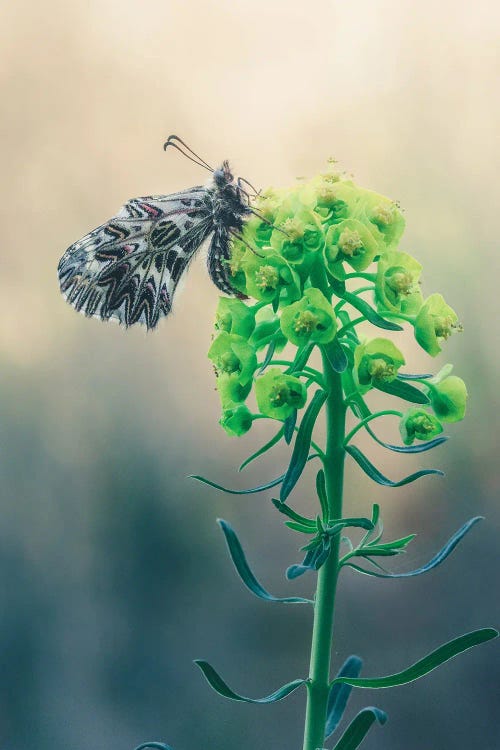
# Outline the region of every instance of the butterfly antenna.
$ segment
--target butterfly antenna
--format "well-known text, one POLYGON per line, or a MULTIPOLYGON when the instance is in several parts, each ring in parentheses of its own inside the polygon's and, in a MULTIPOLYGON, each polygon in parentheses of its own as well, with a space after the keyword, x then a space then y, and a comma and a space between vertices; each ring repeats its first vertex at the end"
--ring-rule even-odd
POLYGON ((164 150, 166 150, 168 146, 172 146, 175 148, 187 158, 195 163, 211 172, 215 171, 211 166, 191 149, 182 139, 175 135, 170 135, 164 145, 164 150), (182 150, 186 148, 186 151, 182 150))
POLYGON ((289 236, 287 232, 269 220, 259 212, 252 207, 251 206, 250 212, 256 216, 264 223, 288 237, 289 236))
POLYGON ((230 230, 230 235, 236 239, 240 241, 254 253, 257 257, 264 258, 265 256, 260 254, 246 241, 240 233, 236 232, 230 230))
POLYGON ((249 186, 256 196, 258 196, 259 195, 261 191, 257 191, 257 190, 247 179, 240 177, 238 179, 238 184, 240 187, 240 183, 244 183, 249 186))

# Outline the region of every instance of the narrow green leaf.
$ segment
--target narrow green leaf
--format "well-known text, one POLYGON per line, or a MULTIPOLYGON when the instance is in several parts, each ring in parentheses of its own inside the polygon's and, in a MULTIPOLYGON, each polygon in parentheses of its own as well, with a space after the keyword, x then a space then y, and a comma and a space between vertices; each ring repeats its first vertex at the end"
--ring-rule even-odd
POLYGON ((375 707, 366 707, 360 711, 350 724, 342 736, 338 743, 334 746, 333 750, 354 750, 359 747, 361 743, 376 720, 381 725, 385 724, 388 718, 385 712, 375 707))
POLYGON ((327 393, 322 390, 317 390, 310 402, 303 417, 296 437, 291 459, 289 466, 283 480, 282 486, 280 492, 280 500, 285 501, 295 486, 302 473, 307 461, 314 425, 319 412, 327 397, 327 393))
POLYGON ((396 396, 409 402, 423 405, 431 403, 427 395, 419 389, 401 380, 396 379, 386 383, 380 383, 375 387, 379 390, 391 395, 396 396))
MULTIPOLYGON (((325 732, 325 739, 332 735, 341 720, 352 690, 352 686, 340 683, 336 683, 330 688, 327 707, 327 716, 325 732)), ((362 665, 362 659, 355 655, 350 655, 338 672, 337 677, 358 677, 361 671, 362 665)))
POLYGON ((416 374, 398 373, 398 379, 405 380, 417 380, 428 379, 434 376, 431 374, 416 374))
POLYGON ((292 521, 285 522, 285 526, 293 530, 301 533, 310 534, 315 533, 310 527, 303 524, 292 521))
POLYGON ((471 519, 460 528, 428 563, 414 570, 407 572, 397 573, 369 571, 349 562, 345 563, 359 572, 364 574, 381 578, 403 578, 416 576, 427 572, 438 566, 452 553, 455 548, 472 527, 484 517, 479 516, 471 519))
POLYGON ((368 459, 356 446, 348 445, 345 449, 354 459, 363 470, 372 480, 381 485, 391 487, 400 487, 412 482, 423 476, 436 474, 434 475, 444 476, 443 471, 432 469, 427 469, 418 471, 398 481, 393 481, 384 476, 368 459))
POLYGON ((260 375, 265 371, 272 359, 275 351, 276 344, 276 340, 273 336, 268 346, 266 354, 262 364, 257 374, 260 375))
MULTIPOLYGON (((274 487, 282 483, 286 475, 284 474, 280 476, 264 485, 244 490, 235 490, 227 488, 199 475, 188 475, 190 478, 229 494, 238 495, 254 494, 274 487)), ((313 459, 318 457, 319 454, 313 453, 308 456, 306 460, 308 462, 313 459)))
POLYGON ((366 423, 365 428, 372 438, 381 446, 394 452, 412 454, 425 452, 434 448, 440 445, 448 440, 448 437, 442 436, 437 437, 430 441, 428 441, 409 446, 401 446, 387 443, 378 438, 369 425, 366 423))
POLYGON ((324 471, 323 469, 320 469, 317 474, 316 479, 316 489, 322 512, 323 519, 328 519, 329 513, 328 503, 326 489, 326 483, 324 471))
POLYGON ((212 688, 220 695, 231 700, 255 704, 264 704, 273 703, 281 700, 306 683, 306 679, 297 679, 283 686, 268 696, 258 699, 253 699, 239 695, 230 689, 227 685, 208 662, 201 660, 194 660, 194 662, 201 670, 205 678, 212 688))
POLYGON ((475 646, 495 638, 499 635, 498 631, 492 628, 485 628, 470 632, 452 640, 437 649, 405 670, 388 676, 375 678, 358 678, 338 677, 333 680, 332 684, 342 682, 359 688, 387 688, 409 683, 427 674, 442 664, 461 653, 475 646))
POLYGON ((270 439, 267 443, 246 459, 240 466, 238 470, 240 472, 247 466, 256 459, 267 452, 279 442, 283 436, 284 432, 284 427, 283 425, 273 438, 270 439))
POLYGON ((370 322, 374 325, 385 330, 398 331, 403 330, 402 326, 387 320, 380 315, 370 304, 360 297, 344 290, 344 293, 341 295, 343 299, 358 310, 370 322))
POLYGON ((138 746, 135 750, 143 750, 146 748, 154 748, 157 750, 173 750, 171 746, 164 743, 158 742, 145 742, 138 746))
POLYGON ((284 436, 286 444, 290 444, 293 437, 296 423, 297 419, 297 409, 294 409, 292 413, 284 422, 284 436))
POLYGON ((348 359, 345 350, 341 345, 337 337, 332 342, 321 347, 334 371, 338 373, 344 372, 348 366, 348 359))
POLYGON ((296 353, 295 357, 290 367, 286 370, 286 374, 292 374, 297 371, 301 371, 305 367, 314 348, 315 344, 306 344, 306 345, 298 349, 296 353))
POLYGON ((262 599, 269 601, 285 603, 310 603, 310 600, 299 597, 276 597, 266 591, 255 577, 250 568, 236 533, 229 523, 223 519, 216 519, 224 534, 225 538, 232 561, 241 579, 245 585, 253 594, 262 599))
POLYGON ((302 524, 306 526, 310 529, 310 533, 316 533, 316 522, 301 515, 295 511, 289 506, 285 503, 277 499, 272 498, 272 503, 277 509, 277 510, 298 523, 302 524))
POLYGON ((347 517, 338 521, 332 522, 331 526, 327 528, 327 533, 334 535, 339 531, 347 527, 360 528, 371 531, 374 527, 372 522, 370 519, 363 517, 347 517))
POLYGON ((411 534, 406 537, 391 541, 379 544, 373 543, 368 545, 368 549, 372 549, 372 545, 376 545, 378 548, 382 548, 401 549, 406 547, 416 536, 416 534, 411 534))

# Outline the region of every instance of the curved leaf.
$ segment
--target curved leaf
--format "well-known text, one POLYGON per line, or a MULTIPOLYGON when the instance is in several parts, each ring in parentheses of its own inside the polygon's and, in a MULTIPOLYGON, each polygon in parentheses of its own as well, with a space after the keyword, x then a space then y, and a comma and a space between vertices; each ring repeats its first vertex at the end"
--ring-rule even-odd
POLYGON ((412 482, 423 476, 437 474, 435 475, 444 476, 444 472, 434 469, 425 469, 414 473, 398 481, 393 481, 384 476, 369 460, 356 446, 348 445, 345 449, 354 459, 363 470, 372 480, 381 485, 391 487, 400 487, 412 482))
POLYGON ((334 746, 333 750, 354 750, 359 747, 371 727, 375 721, 382 725, 387 721, 387 714, 383 711, 375 707, 366 707, 360 711, 350 724, 342 736, 338 743, 334 746))
POLYGON ((268 441, 267 443, 246 459, 243 462, 240 466, 238 470, 240 472, 247 466, 256 459, 267 452, 279 442, 283 436, 284 430, 284 426, 282 426, 275 436, 268 441))
POLYGON ((275 350, 276 346, 276 340, 274 337, 270 340, 265 357, 261 366, 257 374, 260 375, 265 371, 269 364, 272 360, 275 350))
POLYGON ((223 519, 217 519, 217 521, 223 531, 230 555, 233 563, 241 579, 245 585, 253 594, 262 599, 269 601, 287 603, 311 603, 310 600, 299 597, 275 597, 266 590, 263 587, 255 577, 250 568, 236 533, 229 523, 223 519))
POLYGON ((381 391, 400 398, 409 402, 424 405, 429 404, 430 400, 426 394, 419 389, 401 380, 395 379, 395 380, 375 386, 377 390, 381 391))
POLYGON ((307 527, 310 533, 316 533, 317 527, 316 522, 303 516, 299 514, 295 511, 289 506, 285 503, 277 499, 272 498, 272 502, 279 512, 285 515, 289 518, 307 527))
POLYGON ((164 743, 158 742, 152 741, 154 742, 146 742, 142 744, 135 748, 135 750, 142 750, 146 748, 154 748, 157 750, 173 750, 171 746, 164 743))
POLYGON ((320 469, 317 474, 316 479, 316 489, 322 512, 323 519, 328 519, 329 513, 328 503, 326 489, 326 483, 324 471, 323 469, 320 469))
POLYGON ((296 437, 293 451, 289 466, 283 479, 283 483, 280 492, 280 500, 285 501, 295 486, 307 462, 312 436, 314 425, 319 412, 327 397, 327 393, 322 390, 317 390, 310 402, 303 417, 296 437))
POLYGON ((385 330, 398 331, 403 330, 402 326, 387 320, 380 315, 370 304, 360 297, 344 290, 341 296, 347 302, 359 311, 370 322, 374 325, 385 330))
POLYGON ((419 380, 432 378, 434 376, 431 374, 414 374, 398 373, 397 378, 401 380, 419 380))
POLYGON ((297 409, 294 409, 292 413, 284 422, 284 437, 287 444, 291 443, 294 433, 296 423, 297 419, 297 409))
POLYGON ((406 684, 416 680, 432 671, 437 667, 461 653, 475 646, 495 638, 500 634, 493 628, 483 628, 463 635, 448 642, 403 671, 387 676, 375 678, 360 678, 336 677, 331 684, 343 683, 362 688, 386 688, 406 684))
POLYGON ((325 346, 321 347, 327 358, 333 370, 338 373, 344 372, 348 366, 348 359, 344 349, 341 345, 337 337, 332 342, 325 346))
POLYGON ((346 565, 364 574, 381 578, 404 578, 416 576, 422 574, 431 570, 440 564, 452 553, 455 548, 472 527, 479 521, 484 518, 479 516, 471 519, 458 530, 429 562, 419 568, 408 572, 398 573, 388 573, 390 572, 381 573, 374 571, 369 571, 347 561, 346 565))
MULTIPOLYGON (((352 690, 352 686, 345 684, 337 683, 330 688, 327 707, 327 716, 325 732, 325 739, 332 735, 341 720, 347 704, 350 694, 352 690)), ((361 671, 363 661, 357 655, 351 655, 344 663, 338 672, 337 677, 358 677, 361 671)))
POLYGON ((441 436, 437 437, 432 440, 425 442, 409 446, 400 446, 387 443, 378 438, 368 424, 366 424, 365 428, 372 438, 381 446, 394 452, 412 454, 425 452, 434 448, 448 440, 448 436, 441 436))
POLYGON ((264 704, 273 703, 283 699, 299 687, 308 681, 304 679, 298 679, 286 684, 268 696, 258 699, 252 699, 238 694, 231 690, 208 662, 201 660, 194 660, 194 662, 201 670, 205 678, 212 688, 220 695, 231 700, 256 704, 264 704))
POLYGON ((286 370, 286 374, 292 374, 297 371, 301 371, 305 367, 314 348, 314 344, 309 343, 302 347, 297 350, 295 357, 289 368, 286 370))

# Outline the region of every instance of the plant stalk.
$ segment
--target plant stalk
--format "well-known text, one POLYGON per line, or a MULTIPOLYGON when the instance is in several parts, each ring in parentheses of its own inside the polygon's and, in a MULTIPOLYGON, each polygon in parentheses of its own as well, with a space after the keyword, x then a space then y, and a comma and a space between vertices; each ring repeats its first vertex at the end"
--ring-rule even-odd
MULTIPOLYGON (((339 562, 340 534, 333 537, 329 557, 319 570, 315 599, 314 618, 311 651, 303 750, 316 750, 324 745, 327 706, 330 676, 330 665, 333 635, 334 611, 339 562)), ((343 400, 343 392, 340 374, 334 371, 327 356, 327 352, 323 350, 324 377, 328 392, 326 403, 326 426, 327 434, 324 467, 329 514, 328 522, 342 518, 343 479, 345 452, 343 446, 345 434, 345 416, 346 410, 343 400)))

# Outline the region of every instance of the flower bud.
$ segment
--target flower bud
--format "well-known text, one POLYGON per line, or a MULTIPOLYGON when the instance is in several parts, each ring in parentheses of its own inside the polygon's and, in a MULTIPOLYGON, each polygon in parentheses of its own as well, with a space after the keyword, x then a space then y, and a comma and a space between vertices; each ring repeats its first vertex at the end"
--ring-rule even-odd
POLYGON ((248 432, 252 425, 253 419, 252 415, 248 408, 243 404, 239 404, 224 410, 220 420, 221 425, 228 435, 239 437, 248 432))
POLYGON ((379 308, 399 312, 403 311, 408 314, 417 313, 422 304, 423 300, 418 284, 422 267, 416 260, 406 253, 399 251, 387 251, 378 260, 375 296, 379 308))
POLYGON ((323 344, 333 341, 337 330, 337 324, 333 308, 321 291, 312 287, 305 291, 303 298, 287 307, 282 311, 280 324, 282 332, 290 342, 298 346, 308 343, 323 344))
POLYGON ((218 375, 223 373, 230 374, 235 374, 242 386, 246 386, 251 380, 254 372, 257 366, 257 360, 255 351, 242 336, 222 331, 213 341, 208 353, 209 359, 213 362, 218 375))
POLYGON ((361 392, 366 392, 371 387, 391 382, 396 378, 399 368, 406 362, 400 351, 389 339, 377 338, 361 344, 356 349, 354 355, 355 373, 361 392))
POLYGON ((396 248, 403 233, 405 225, 405 221, 403 216, 397 205, 392 201, 384 196, 369 190, 359 189, 360 196, 355 208, 354 217, 363 220, 368 221, 381 233, 386 248, 396 248))
POLYGON ((296 377, 284 374, 279 368, 271 367, 266 370, 264 374, 255 380, 255 390, 257 402, 260 412, 264 415, 279 420, 285 420, 296 409, 302 408, 306 402, 307 394, 305 385, 296 377))
POLYGON ((341 278, 345 275, 341 263, 346 262, 357 271, 361 271, 365 269, 371 264, 375 257, 385 249, 381 236, 377 237, 374 232, 365 226, 361 221, 354 219, 347 219, 337 224, 332 225, 328 228, 325 239, 325 257, 328 268, 334 277, 341 278))
POLYGON ((425 441, 432 439, 443 431, 443 427, 437 418, 432 414, 419 406, 408 410, 401 420, 399 428, 402 439, 405 445, 411 445, 415 439, 425 441))
POLYGON ((238 299, 226 297, 220 297, 218 303, 215 320, 215 328, 220 331, 224 331, 242 336, 247 339, 251 334, 255 327, 255 316, 254 311, 243 302, 238 299))
POLYGON ((463 380, 456 376, 452 375, 447 377, 435 384, 427 381, 429 389, 429 396, 433 410, 438 418, 444 422, 454 422, 462 420, 465 415, 466 407, 467 391, 466 386, 463 380))
POLYGON ((452 308, 446 304, 444 299, 441 294, 431 294, 424 303, 417 316, 415 323, 415 338, 422 348, 432 356, 436 356, 441 350, 439 339, 447 339, 454 330, 461 330, 461 326, 457 323, 458 317, 452 308))
POLYGON ((300 296, 300 280, 298 276, 285 259, 275 252, 263 250, 264 258, 248 249, 242 262, 242 266, 245 272, 247 293, 255 299, 266 302, 271 302, 278 298, 282 290, 286 289, 290 298, 297 300, 300 296))

